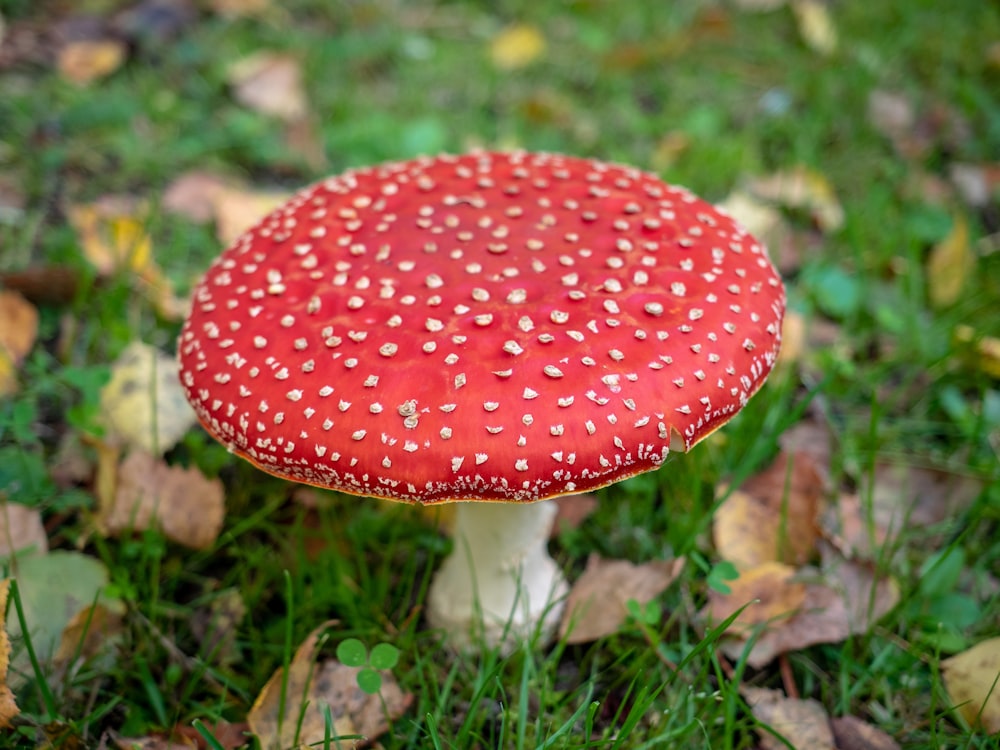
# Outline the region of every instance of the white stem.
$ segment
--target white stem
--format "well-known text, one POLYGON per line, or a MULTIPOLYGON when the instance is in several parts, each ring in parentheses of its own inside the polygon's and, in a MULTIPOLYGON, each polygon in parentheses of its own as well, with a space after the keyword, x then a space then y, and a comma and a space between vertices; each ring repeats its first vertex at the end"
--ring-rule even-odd
POLYGON ((456 509, 454 550, 441 566, 430 587, 427 615, 432 626, 446 630, 451 644, 461 650, 482 643, 509 651, 538 632, 542 641, 547 641, 553 634, 561 616, 567 584, 558 567, 548 554, 547 543, 557 510, 555 503, 543 501, 538 503, 514 504, 483 502, 462 502, 456 509))

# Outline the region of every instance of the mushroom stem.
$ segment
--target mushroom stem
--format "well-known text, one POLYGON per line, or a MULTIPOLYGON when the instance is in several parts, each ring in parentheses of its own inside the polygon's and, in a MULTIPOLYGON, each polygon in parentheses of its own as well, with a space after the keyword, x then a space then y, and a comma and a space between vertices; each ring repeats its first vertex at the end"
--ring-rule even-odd
POLYGON ((427 613, 430 624, 447 631, 450 643, 460 649, 477 646, 481 642, 508 652, 537 633, 543 643, 551 638, 559 621, 568 587, 562 573, 547 551, 547 542, 557 511, 555 502, 516 503, 462 502, 456 509, 453 553, 442 564, 430 588, 427 613))

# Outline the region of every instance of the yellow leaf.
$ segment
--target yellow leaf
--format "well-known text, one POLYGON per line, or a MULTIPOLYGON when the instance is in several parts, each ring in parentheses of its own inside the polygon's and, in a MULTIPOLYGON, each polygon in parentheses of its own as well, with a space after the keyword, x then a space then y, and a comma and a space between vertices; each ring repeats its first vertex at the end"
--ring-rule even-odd
POLYGON ((963 216, 957 215, 947 236, 934 246, 927 260, 926 269, 929 296, 932 305, 939 308, 954 304, 960 297, 964 287, 975 266, 975 257, 969 241, 969 234, 967 222, 963 216))
POLYGON ((18 385, 16 370, 34 346, 38 331, 38 311, 16 291, 0 290, 0 396, 11 395, 16 392, 18 385))
POLYGON ((537 27, 527 24, 515 24, 505 28, 493 38, 490 48, 490 53, 493 64, 500 70, 512 70, 525 67, 536 61, 544 54, 546 46, 545 38, 537 27))
POLYGON ((991 735, 1000 731, 1000 636, 982 642, 965 651, 942 662, 941 666, 946 689, 956 709, 970 726, 982 729, 991 735))
POLYGON ((837 32, 831 17, 828 6, 820 0, 794 0, 791 6, 794 13, 801 37, 808 47, 825 56, 832 54, 836 49, 838 42, 837 32))
POLYGON ((61 75, 72 82, 82 86, 111 74, 120 67, 126 57, 126 47, 122 41, 111 39, 72 41, 59 50, 57 64, 61 75))
POLYGON ((141 271, 152 263, 151 242, 145 230, 145 223, 140 217, 141 209, 115 198, 110 198, 103 202, 73 206, 68 211, 70 220, 79 238, 84 256, 103 277, 122 270, 141 271))
POLYGON ((826 177, 822 174, 803 166, 797 167, 755 179, 749 185, 750 192, 757 197, 791 208, 808 210, 819 228, 827 233, 837 230, 842 226, 844 219, 843 209, 826 177))
POLYGON ((12 690, 7 683, 7 674, 9 666, 11 646, 6 627, 5 616, 7 609, 7 601, 9 593, 10 579, 5 579, 0 582, 0 729, 6 729, 11 726, 11 722, 19 713, 12 690))

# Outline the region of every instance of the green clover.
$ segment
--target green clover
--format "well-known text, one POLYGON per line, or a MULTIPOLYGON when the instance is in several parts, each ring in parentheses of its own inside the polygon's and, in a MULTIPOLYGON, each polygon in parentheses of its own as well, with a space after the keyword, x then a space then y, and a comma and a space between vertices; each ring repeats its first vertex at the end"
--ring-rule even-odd
POLYGON ((398 662, 399 656, 399 649, 389 643, 379 643, 372 648, 370 654, 363 642, 355 638, 348 638, 341 642, 336 649, 337 658, 342 664, 352 667, 361 667, 356 679, 359 689, 368 694, 375 694, 380 691, 382 684, 382 677, 377 670, 392 670, 398 662))

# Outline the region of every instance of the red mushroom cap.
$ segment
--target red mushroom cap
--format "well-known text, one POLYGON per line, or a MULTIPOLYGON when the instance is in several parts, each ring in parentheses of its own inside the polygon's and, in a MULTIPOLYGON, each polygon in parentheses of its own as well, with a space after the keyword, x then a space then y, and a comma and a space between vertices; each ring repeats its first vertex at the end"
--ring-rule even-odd
POLYGON ((532 501, 596 488, 660 466, 671 447, 687 450, 738 412, 761 385, 777 358, 785 300, 783 286, 762 245, 730 217, 683 189, 634 168, 565 156, 528 153, 476 153, 459 157, 442 156, 355 170, 310 186, 251 228, 217 259, 198 287, 179 342, 181 381, 205 429, 235 452, 271 474, 340 491, 422 503, 456 500, 532 501))

